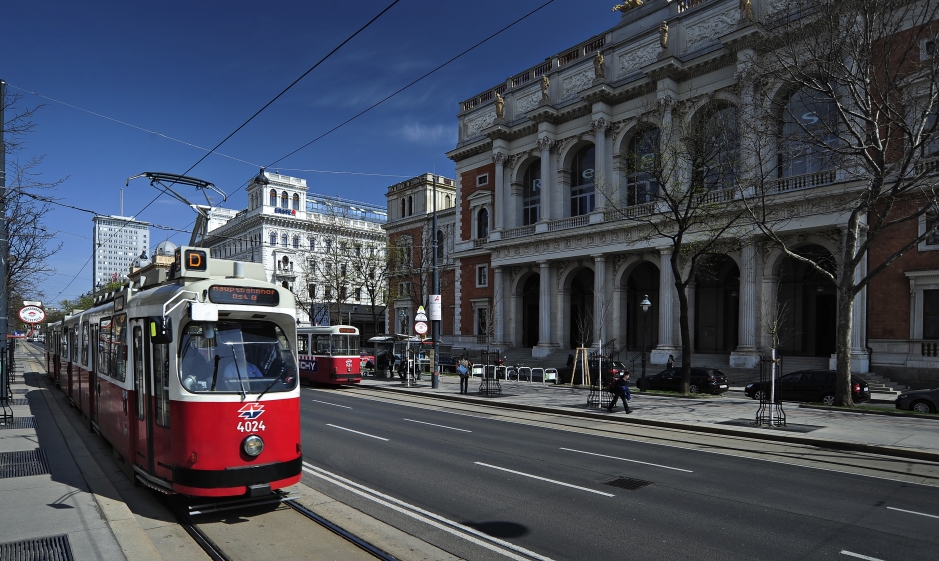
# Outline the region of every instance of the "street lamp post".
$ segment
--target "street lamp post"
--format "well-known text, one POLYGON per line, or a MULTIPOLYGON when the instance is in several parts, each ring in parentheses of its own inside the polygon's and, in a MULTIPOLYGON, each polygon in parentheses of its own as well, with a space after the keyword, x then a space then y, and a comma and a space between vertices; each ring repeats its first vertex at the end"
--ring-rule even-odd
POLYGON ((643 313, 642 315, 643 319, 643 340, 641 360, 641 383, 640 392, 646 392, 646 348, 647 342, 646 327, 646 318, 648 310, 651 306, 651 303, 648 298, 647 294, 640 303, 643 313))

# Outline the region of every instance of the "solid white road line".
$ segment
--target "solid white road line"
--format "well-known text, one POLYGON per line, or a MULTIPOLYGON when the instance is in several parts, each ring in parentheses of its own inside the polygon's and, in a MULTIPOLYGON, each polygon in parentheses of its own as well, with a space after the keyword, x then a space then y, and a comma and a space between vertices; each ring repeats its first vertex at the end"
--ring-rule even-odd
POLYGON ((521 472, 484 463, 478 462, 473 462, 478 465, 511 473, 531 478, 556 484, 576 489, 609 497, 613 497, 616 495, 595 490, 566 483, 521 472))
POLYGON ((351 429, 339 426, 332 424, 326 424, 331 427, 362 435, 365 436, 377 439, 384 441, 389 441, 389 439, 369 434, 351 429))
POLYGON ((463 429, 452 427, 426 422, 419 421, 411 419, 405 418, 403 420, 411 422, 423 424, 453 430, 470 433, 473 432, 470 430, 463 429))
POLYGON ((852 557, 862 559, 868 561, 884 561, 880 559, 851 552, 843 549, 840 553, 852 557))
POLYGON ((635 463, 679 471, 690 473, 694 471, 685 469, 673 467, 641 461, 618 457, 584 451, 566 448, 563 447, 559 449, 573 452, 595 456, 635 463))
POLYGON ((352 407, 328 402, 314 399, 310 401, 315 402, 343 408, 352 409, 352 407))
POLYGON ((511 543, 488 535, 475 529, 435 514, 332 473, 303 461, 303 470, 309 474, 320 478, 337 486, 436 528, 444 531, 475 544, 517 561, 529 561, 533 559, 541 561, 552 561, 551 559, 511 543))
POLYGON ((896 511, 902 512, 924 516, 939 519, 939 516, 913 511, 902 509, 891 507, 885 507, 888 509, 896 511))

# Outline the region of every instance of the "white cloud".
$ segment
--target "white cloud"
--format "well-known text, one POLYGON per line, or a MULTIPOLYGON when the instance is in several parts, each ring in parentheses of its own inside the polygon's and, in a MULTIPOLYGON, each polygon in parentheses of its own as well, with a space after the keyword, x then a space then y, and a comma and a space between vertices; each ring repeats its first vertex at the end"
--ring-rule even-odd
POLYGON ((455 143, 457 135, 456 127, 439 124, 430 126, 417 123, 404 124, 400 134, 407 140, 411 142, 426 144, 455 143))

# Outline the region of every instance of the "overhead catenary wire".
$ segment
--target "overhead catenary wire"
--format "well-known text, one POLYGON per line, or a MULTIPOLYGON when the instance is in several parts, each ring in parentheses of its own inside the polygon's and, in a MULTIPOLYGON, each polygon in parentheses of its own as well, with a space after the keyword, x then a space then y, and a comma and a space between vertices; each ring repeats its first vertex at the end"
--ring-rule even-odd
MULTIPOLYGON (((186 175, 191 171, 261 113, 305 77, 355 37, 370 26, 401 0, 393 0, 390 4, 324 56, 304 73, 285 88, 227 136, 180 175, 186 175)), ((144 206, 135 216, 141 214, 165 193, 165 189, 144 206)), ((92 253, 81 268, 76 274, 73 280, 78 277, 91 260, 94 254, 92 253)), ((71 282, 52 299, 56 301, 71 284, 71 282)), ((123 225, 109 236, 108 241, 123 229, 123 225)))

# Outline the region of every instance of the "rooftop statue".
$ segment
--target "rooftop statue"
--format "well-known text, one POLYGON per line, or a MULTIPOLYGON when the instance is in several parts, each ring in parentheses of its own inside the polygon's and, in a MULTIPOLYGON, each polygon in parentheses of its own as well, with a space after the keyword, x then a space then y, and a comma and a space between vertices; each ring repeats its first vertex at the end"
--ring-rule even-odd
POLYGON ((542 97, 542 101, 551 101, 548 94, 548 90, 550 85, 550 81, 547 75, 542 75, 541 85, 542 97))
POLYGON ((495 95, 496 99, 495 103, 496 113, 496 117, 499 119, 504 119, 504 100, 497 92, 495 95))
POLYGON ((751 0, 740 0, 739 4, 740 14, 740 19, 753 19, 753 15, 752 6, 751 0))
POLYGON ((629 10, 643 5, 643 0, 628 0, 621 4, 615 5, 612 9, 612 11, 619 11, 624 13, 629 10))
POLYGON ((604 62, 604 58, 601 52, 597 51, 594 61, 595 78, 605 78, 605 72, 603 64, 604 62))
POLYGON ((660 38, 660 44, 662 49, 667 49, 668 43, 668 26, 666 21, 663 21, 659 28, 660 38))

